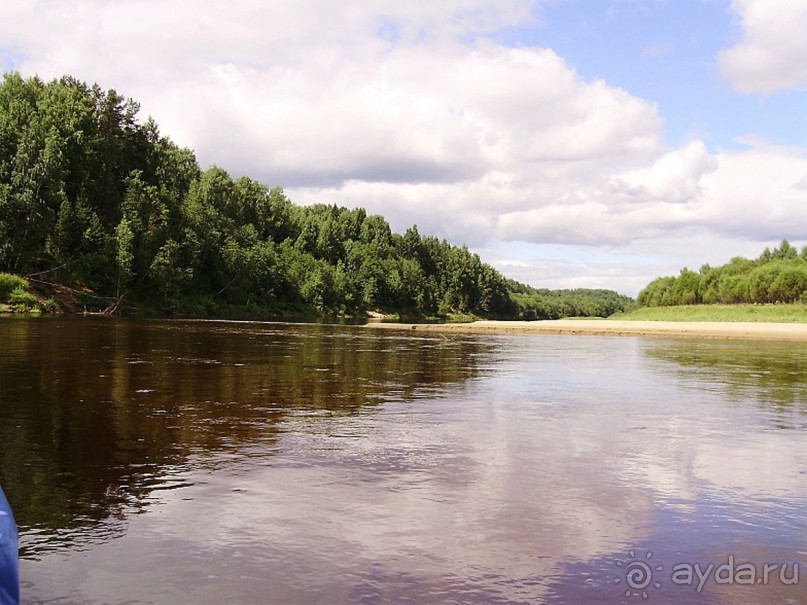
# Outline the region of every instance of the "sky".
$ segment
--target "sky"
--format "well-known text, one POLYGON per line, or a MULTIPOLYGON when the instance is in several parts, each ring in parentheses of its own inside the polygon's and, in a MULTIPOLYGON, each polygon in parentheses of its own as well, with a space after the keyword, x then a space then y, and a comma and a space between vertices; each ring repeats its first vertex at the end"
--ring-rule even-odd
POLYGON ((0 68, 48 79, 68 74, 140 101, 142 121, 152 115, 166 136, 195 150, 202 168, 214 165, 283 189, 294 202, 360 207, 385 216, 397 232, 417 223, 420 232, 466 245, 508 276, 541 288, 603 287, 634 295, 653 278, 742 256, 755 257, 784 238, 800 247, 807 238, 807 0, 315 0, 0 0, 0 68))

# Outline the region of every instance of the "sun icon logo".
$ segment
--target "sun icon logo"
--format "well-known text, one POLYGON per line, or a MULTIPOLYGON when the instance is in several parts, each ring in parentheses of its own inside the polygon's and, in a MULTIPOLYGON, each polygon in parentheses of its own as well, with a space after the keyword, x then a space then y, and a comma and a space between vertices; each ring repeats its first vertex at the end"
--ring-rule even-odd
POLYGON ((630 560, 626 561, 620 560, 615 561, 617 566, 624 569, 624 577, 619 577, 614 579, 615 584, 621 583, 624 579, 627 589, 625 592, 625 597, 640 596, 644 599, 647 599, 649 595, 647 589, 652 586, 657 589, 661 589, 661 583, 653 580, 653 571, 659 572, 664 570, 663 565, 657 565, 653 567, 650 561, 653 556, 651 552, 647 552, 643 560, 636 557, 636 552, 632 550, 628 552, 630 560))

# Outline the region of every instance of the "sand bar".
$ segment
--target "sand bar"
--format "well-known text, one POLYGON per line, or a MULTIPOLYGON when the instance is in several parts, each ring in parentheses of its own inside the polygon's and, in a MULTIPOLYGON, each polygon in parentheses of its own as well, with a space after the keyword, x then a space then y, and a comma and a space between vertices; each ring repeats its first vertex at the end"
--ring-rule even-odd
POLYGON ((807 324, 795 323, 731 322, 628 321, 606 320, 559 320, 526 322, 522 321, 485 321, 466 323, 436 324, 410 324, 370 322, 365 327, 372 329, 413 330, 428 332, 444 332, 486 334, 553 334, 586 335, 638 336, 682 338, 791 341, 807 341, 807 324))

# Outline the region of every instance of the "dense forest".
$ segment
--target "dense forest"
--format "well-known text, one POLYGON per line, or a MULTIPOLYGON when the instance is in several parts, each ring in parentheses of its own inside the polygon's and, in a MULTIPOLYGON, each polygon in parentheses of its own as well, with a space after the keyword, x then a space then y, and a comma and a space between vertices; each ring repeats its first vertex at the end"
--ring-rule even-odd
POLYGON ((807 302, 807 245, 799 251, 784 239, 780 246, 773 249, 766 248, 758 258, 753 260, 737 256, 726 264, 715 268, 704 264, 697 273, 684 267, 677 277, 664 277, 654 280, 640 292, 637 301, 639 305, 648 307, 719 303, 729 304, 740 303, 780 303, 807 302))
POLYGON ((278 188, 271 188, 246 177, 234 179, 219 166, 201 170, 193 152, 162 136, 154 120, 138 122, 139 105, 115 92, 68 77, 48 82, 6 73, 0 88, 0 271, 6 287, 6 300, 25 306, 28 285, 39 292, 74 292, 81 304, 110 312, 135 309, 199 316, 257 312, 359 315, 371 310, 421 316, 446 316, 456 313, 505 318, 543 319, 571 315, 608 315, 633 302, 613 292, 601 290, 547 291, 511 282, 469 250, 420 233, 414 225, 402 235, 393 232, 383 217, 332 205, 297 206, 278 188))
POLYGON ((520 318, 526 320, 560 319, 566 317, 607 317, 615 313, 627 311, 634 306, 634 300, 611 290, 601 289, 566 289, 554 290, 534 288, 511 280, 506 281, 512 297, 518 307, 520 318))

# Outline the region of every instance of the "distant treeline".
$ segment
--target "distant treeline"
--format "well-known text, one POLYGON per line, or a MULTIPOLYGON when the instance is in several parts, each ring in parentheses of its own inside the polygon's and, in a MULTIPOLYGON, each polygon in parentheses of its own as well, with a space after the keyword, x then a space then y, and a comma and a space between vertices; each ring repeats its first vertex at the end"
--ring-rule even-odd
POLYGON ((508 279, 511 295, 518 305, 522 319, 529 320, 559 319, 565 317, 607 317, 617 312, 623 312, 628 310, 635 304, 632 299, 611 290, 601 289, 563 289, 559 290, 537 289, 508 279))
POLYGON ((572 291, 560 293, 533 289, 508 280, 469 250, 408 229, 403 235, 393 233, 383 217, 332 205, 296 206, 277 188, 271 189, 244 176, 234 180, 218 166, 201 171, 193 152, 161 136, 155 121, 137 122, 138 103, 67 76, 47 83, 11 72, 0 85, 0 271, 26 276, 34 284, 46 282, 67 284, 109 299, 109 310, 133 304, 164 312, 198 315, 221 315, 235 308, 246 310, 358 314, 371 310, 430 316, 466 313, 505 318, 608 314, 628 300, 610 291, 572 291))
POLYGON ((663 306, 724 303, 778 303, 807 302, 807 245, 799 251, 784 239, 780 246, 773 249, 766 248, 759 258, 752 260, 737 256, 727 264, 717 267, 705 265, 697 272, 684 268, 677 277, 664 277, 656 279, 640 292, 637 301, 642 306, 663 306))

